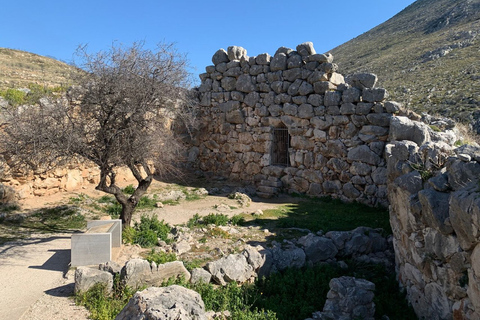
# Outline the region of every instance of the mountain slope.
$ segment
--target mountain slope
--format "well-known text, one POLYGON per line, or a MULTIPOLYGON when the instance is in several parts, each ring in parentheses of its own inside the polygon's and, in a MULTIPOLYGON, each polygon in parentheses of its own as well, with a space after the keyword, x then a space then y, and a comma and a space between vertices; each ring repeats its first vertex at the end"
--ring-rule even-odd
POLYGON ((480 118, 480 0, 419 0, 414 3, 386 22, 332 50, 341 73, 346 75, 358 72, 373 72, 379 76, 379 85, 386 88, 390 93, 392 99, 400 102, 417 112, 426 111, 473 122, 480 118))
POLYGON ((31 53, 12 49, 0 48, 0 89, 28 87, 31 83, 49 87, 65 86, 70 84, 69 82, 70 74, 77 69, 67 64, 51 58, 41 56, 31 53))

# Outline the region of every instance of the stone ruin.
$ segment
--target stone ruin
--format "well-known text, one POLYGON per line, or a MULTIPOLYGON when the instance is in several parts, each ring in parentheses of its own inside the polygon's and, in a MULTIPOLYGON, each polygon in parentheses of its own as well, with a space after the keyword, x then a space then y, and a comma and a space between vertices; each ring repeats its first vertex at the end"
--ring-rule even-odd
POLYGON ((351 201, 357 201, 371 205, 387 205, 386 164, 383 153, 389 130, 390 118, 401 110, 398 103, 387 101, 388 94, 385 89, 374 87, 378 77, 372 74, 357 74, 346 79, 338 73, 331 54, 317 54, 311 43, 302 43, 296 50, 280 47, 273 57, 266 53, 253 57, 247 57, 245 49, 236 46, 218 50, 212 58, 214 65, 205 67, 207 72, 200 75, 201 83, 199 90, 201 124, 189 153, 189 158, 196 161, 200 169, 234 180, 240 180, 256 185, 258 196, 270 197, 283 190, 308 194, 313 196, 328 195, 351 201))
POLYGON ((189 159, 208 175, 221 176, 255 185, 259 196, 270 197, 281 191, 304 193, 314 196, 327 196, 374 205, 389 206, 398 279, 417 315, 422 319, 480 319, 480 194, 480 147, 476 144, 457 146, 462 139, 452 120, 405 112, 398 103, 389 100, 386 89, 375 88, 376 76, 371 74, 356 74, 345 78, 338 73, 332 55, 316 53, 311 43, 302 43, 294 50, 282 47, 272 57, 267 53, 248 58, 245 49, 236 46, 218 50, 211 59, 214 65, 206 67, 206 73, 200 75, 199 97, 201 126, 189 150, 189 159))

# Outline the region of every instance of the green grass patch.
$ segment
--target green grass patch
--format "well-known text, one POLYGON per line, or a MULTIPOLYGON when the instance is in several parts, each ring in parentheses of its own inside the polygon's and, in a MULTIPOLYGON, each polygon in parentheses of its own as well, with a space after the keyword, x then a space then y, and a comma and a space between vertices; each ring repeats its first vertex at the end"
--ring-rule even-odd
POLYGON ((259 217, 252 217, 249 223, 253 223, 270 228, 290 228, 292 227, 308 229, 313 232, 321 230, 325 232, 330 231, 348 231, 356 228, 360 226, 367 226, 373 228, 382 228, 387 235, 392 233, 389 221, 388 209, 371 207, 358 203, 345 203, 337 199, 325 198, 319 198, 317 199, 299 199, 298 203, 282 206, 277 209, 272 209, 264 210, 264 214, 259 217))

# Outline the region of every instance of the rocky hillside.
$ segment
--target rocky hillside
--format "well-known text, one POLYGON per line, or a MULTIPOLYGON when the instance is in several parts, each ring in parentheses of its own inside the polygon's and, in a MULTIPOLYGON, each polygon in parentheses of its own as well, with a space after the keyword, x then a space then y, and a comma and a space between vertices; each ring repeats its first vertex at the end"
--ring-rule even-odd
POLYGON ((70 84, 68 79, 71 73, 75 72, 75 68, 67 64, 54 59, 19 50, 0 48, 0 89, 27 87, 32 83, 44 86, 51 87, 65 86, 70 84))
POLYGON ((342 74, 348 74, 363 71, 376 73, 379 78, 379 86, 387 88, 393 100, 400 101, 416 112, 426 111, 469 121, 480 131, 480 109, 480 0, 418 0, 388 21, 332 50, 333 54, 342 74))

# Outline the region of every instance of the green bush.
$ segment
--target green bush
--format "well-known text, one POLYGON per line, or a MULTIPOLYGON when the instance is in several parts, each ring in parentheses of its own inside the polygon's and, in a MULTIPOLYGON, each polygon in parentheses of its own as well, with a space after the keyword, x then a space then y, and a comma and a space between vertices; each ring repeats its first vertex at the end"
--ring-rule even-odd
POLYGON ((228 216, 224 214, 214 214, 212 213, 202 218, 204 224, 213 224, 217 226, 224 226, 228 224, 229 220, 228 216))
POLYGON ((140 223, 136 222, 135 223, 133 228, 125 228, 123 238, 126 243, 138 244, 143 247, 152 247, 157 245, 159 239, 169 243, 168 235, 171 231, 171 227, 163 221, 159 221, 157 216, 154 215, 150 217, 143 215, 141 218, 140 223))
POLYGON ((189 219, 186 225, 189 228, 193 228, 200 225, 201 223, 201 218, 197 212, 193 217, 189 219))
POLYGON ((176 254, 174 253, 156 252, 153 248, 150 253, 145 257, 146 260, 150 262, 155 262, 157 265, 162 264, 169 262, 176 261, 177 259, 176 254))
POLYGON ((245 222, 245 218, 241 215, 235 215, 230 219, 230 223, 233 225, 243 225, 245 222))
POLYGON ((20 90, 10 88, 4 91, 0 91, 0 95, 4 97, 8 102, 10 105, 14 106, 18 106, 24 104, 25 102, 26 93, 20 90))

